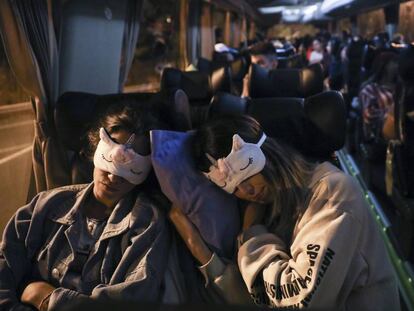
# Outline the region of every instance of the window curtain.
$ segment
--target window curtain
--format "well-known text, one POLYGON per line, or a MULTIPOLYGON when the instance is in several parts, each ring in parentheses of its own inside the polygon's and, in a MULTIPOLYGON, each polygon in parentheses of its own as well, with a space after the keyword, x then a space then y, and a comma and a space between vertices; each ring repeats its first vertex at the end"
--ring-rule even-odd
POLYGON ((214 51, 215 38, 213 22, 212 13, 212 8, 210 4, 204 3, 202 8, 201 21, 201 56, 206 59, 212 60, 213 51, 214 51))
POLYGON ((198 57, 201 53, 201 43, 200 24, 201 6, 202 4, 200 0, 191 0, 189 4, 189 13, 187 17, 188 18, 187 39, 187 52, 189 64, 196 65, 198 57))
POLYGON ((250 21, 250 25, 248 37, 249 40, 254 40, 256 37, 256 26, 254 22, 252 21, 250 21))
POLYGON ((140 26, 140 22, 142 10, 143 0, 129 0, 127 6, 128 6, 126 20, 123 42, 122 52, 121 56, 120 75, 120 79, 119 83, 120 91, 122 90, 125 84, 134 58, 135 52, 135 48, 137 43, 139 32, 140 26))
MULTIPOLYGON (((71 183, 71 174, 69 164, 70 153, 62 148, 56 135, 53 118, 54 110, 54 105, 61 90, 59 84, 66 72, 59 72, 59 48, 61 44, 59 36, 63 20, 62 7, 67 4, 70 0, 1 0, 0 5, 0 29, 9 63, 19 82, 33 97, 32 103, 36 113, 35 128, 35 136, 33 144, 33 177, 35 188, 31 194, 71 183)), ((114 88, 121 90, 126 78, 132 62, 139 29, 139 20, 142 0, 128 0, 126 10, 125 27, 123 33, 121 58, 115 81, 119 82, 114 88)), ((73 65, 74 59, 69 59, 69 66, 73 65)), ((84 3, 91 4, 90 0, 84 3)), ((86 92, 89 87, 85 86, 86 92)))
MULTIPOLYGON (((69 176, 58 164, 64 162, 62 149, 56 140, 53 124, 53 105, 57 97, 58 69, 58 50, 53 21, 52 0, 2 0, 0 4, 0 29, 9 63, 18 81, 33 97, 32 101, 36 116, 35 125, 35 134, 32 155, 35 186, 34 193, 69 183, 69 176)), ((54 4, 55 8, 60 6, 54 4)))
POLYGON ((239 48, 240 43, 241 29, 241 25, 240 20, 237 16, 232 14, 232 20, 231 22, 233 39, 232 46, 235 48, 239 48))
POLYGON ((231 46, 232 44, 231 40, 232 36, 231 31, 231 13, 230 11, 226 11, 225 16, 224 35, 224 42, 226 45, 231 46))
POLYGON ((244 46, 242 47, 247 48, 247 41, 248 37, 247 30, 247 20, 246 16, 243 16, 241 24, 240 40, 243 44, 244 46))
POLYGON ((188 21, 187 17, 189 14, 189 4, 190 0, 181 0, 180 3, 180 13, 179 17, 180 19, 179 30, 180 37, 179 41, 180 59, 180 67, 181 69, 185 69, 188 65, 189 63, 187 49, 187 37, 188 21))

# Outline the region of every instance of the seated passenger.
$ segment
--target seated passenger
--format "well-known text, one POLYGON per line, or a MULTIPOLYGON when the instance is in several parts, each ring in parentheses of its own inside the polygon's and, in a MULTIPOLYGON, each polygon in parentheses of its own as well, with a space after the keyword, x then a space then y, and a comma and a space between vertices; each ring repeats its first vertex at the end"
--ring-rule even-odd
POLYGON ((114 107, 99 122, 96 129, 91 131, 89 136, 94 154, 93 158, 94 166, 93 183, 67 186, 40 193, 28 204, 17 211, 5 229, 0 252, 0 310, 48 310, 61 308, 68 302, 84 297, 122 299, 132 301, 162 301, 174 302, 179 295, 179 286, 173 288, 165 286, 166 276, 165 272, 170 265, 169 256, 171 234, 163 210, 168 203, 154 185, 151 167, 149 140, 149 130, 157 128, 158 122, 144 108, 140 111, 127 105, 114 107))
MULTIPOLYGON (((268 70, 272 70, 277 68, 278 64, 277 54, 275 49, 272 43, 268 42, 260 42, 255 44, 249 49, 251 61, 252 64, 256 64, 268 70)), ((249 97, 249 92, 248 88, 249 82, 249 77, 250 76, 246 75, 243 81, 243 86, 242 97, 249 97)))
MULTIPOLYGON (((324 42, 320 38, 316 38, 313 40, 312 47, 313 49, 309 57, 309 64, 322 63, 326 63, 327 59, 326 51, 324 42)), ((327 68, 326 64, 324 67, 327 68)))
POLYGON ((341 58, 341 48, 342 48, 340 39, 338 37, 334 37, 329 40, 327 47, 327 52, 329 57, 328 79, 327 83, 330 90, 335 90, 340 91, 343 87, 344 83, 343 72, 343 66, 341 58))
MULTIPOLYGON (((194 139, 195 158, 199 168, 210 180, 227 192, 249 203, 244 208, 243 230, 239 237, 238 265, 246 286, 255 303, 275 307, 309 307, 313 310, 399 310, 399 299, 396 279, 377 225, 355 180, 328 162, 312 163, 293 150, 266 136, 260 126, 254 119, 245 116, 216 120, 199 129, 194 139)), ((193 243, 186 243, 192 253, 209 273, 212 280, 226 278, 223 262, 207 248, 203 241, 189 225, 184 226, 185 216, 174 208, 171 213, 175 223, 184 239, 193 243)))
MULTIPOLYGON (((378 142, 383 139, 389 140, 395 138, 394 115, 394 96, 399 79, 398 72, 398 57, 395 53, 389 52, 382 52, 375 60, 373 65, 374 69, 374 73, 365 83, 361 88, 359 95, 359 99, 362 109, 363 133, 365 142, 378 142)), ((385 156, 385 146, 383 152, 385 156)))

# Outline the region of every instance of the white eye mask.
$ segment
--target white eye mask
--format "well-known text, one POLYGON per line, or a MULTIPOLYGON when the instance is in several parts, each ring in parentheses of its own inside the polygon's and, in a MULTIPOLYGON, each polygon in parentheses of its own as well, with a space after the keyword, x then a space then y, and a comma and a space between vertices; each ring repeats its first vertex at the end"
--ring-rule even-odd
POLYGON ((264 168, 266 161, 265 155, 264 154, 260 147, 266 139, 266 135, 264 133, 257 144, 249 143, 244 142, 242 138, 237 134, 233 135, 233 142, 232 149, 229 155, 225 158, 218 159, 217 161, 209 155, 206 154, 212 164, 209 169, 209 173, 204 173, 211 181, 229 193, 233 193, 238 185, 250 177, 260 172, 264 168))
POLYGON ((95 167, 118 176, 122 177, 132 184, 139 185, 147 178, 152 166, 150 155, 146 156, 140 155, 133 150, 131 144, 135 138, 135 134, 131 135, 126 144, 118 144, 113 141, 104 128, 100 128, 100 141, 94 155, 94 163, 95 167))

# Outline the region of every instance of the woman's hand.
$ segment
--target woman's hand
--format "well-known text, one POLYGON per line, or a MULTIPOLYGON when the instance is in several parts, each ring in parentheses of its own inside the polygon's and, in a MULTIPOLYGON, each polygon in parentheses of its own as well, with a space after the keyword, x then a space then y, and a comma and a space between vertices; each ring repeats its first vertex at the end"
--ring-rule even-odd
POLYGON ((249 228, 254 225, 263 223, 263 220, 266 209, 266 205, 261 204, 259 203, 249 202, 245 208, 244 210, 243 225, 242 229, 245 230, 249 228))
POLYGON ((202 265, 206 264, 210 259, 212 257, 212 253, 205 243, 197 229, 190 221, 187 216, 183 214, 180 208, 173 204, 169 213, 169 217, 192 254, 199 262, 202 265))
POLYGON ((28 284, 25 288, 21 296, 21 302, 34 306, 38 310, 48 310, 48 301, 50 296, 55 288, 47 282, 41 281, 36 281, 28 284))

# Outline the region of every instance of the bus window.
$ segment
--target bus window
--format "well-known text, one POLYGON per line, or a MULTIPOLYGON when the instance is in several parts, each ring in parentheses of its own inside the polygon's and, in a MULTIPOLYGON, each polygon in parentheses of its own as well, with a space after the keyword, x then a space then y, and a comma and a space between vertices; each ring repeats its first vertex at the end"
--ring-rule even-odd
POLYGON ((143 12, 138 40, 132 65, 126 84, 125 91, 128 92, 157 91, 159 87, 160 77, 163 68, 168 67, 179 67, 179 41, 178 31, 179 27, 178 8, 176 1, 169 0, 167 1, 152 2, 146 1, 144 3, 143 12))
POLYGON ((26 202, 30 176, 31 164, 31 155, 32 143, 34 135, 33 124, 34 116, 31 106, 29 96, 18 83, 12 71, 9 66, 2 41, 0 39, 0 181, 0 202, 2 202, 2 216, 0 219, 0 234, 2 232, 6 223, 18 207, 22 206, 26 202))

